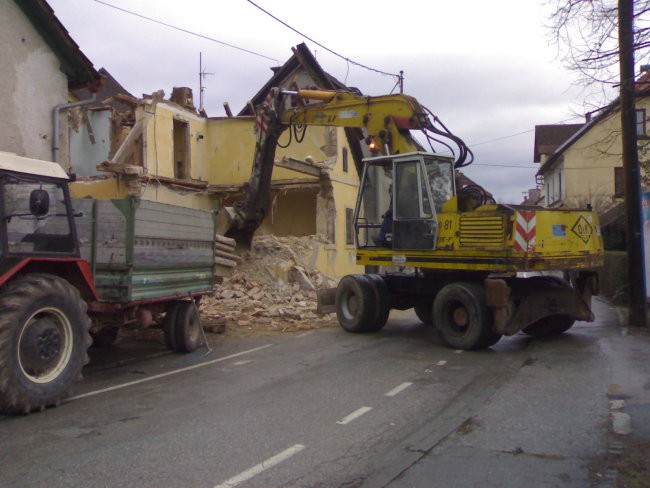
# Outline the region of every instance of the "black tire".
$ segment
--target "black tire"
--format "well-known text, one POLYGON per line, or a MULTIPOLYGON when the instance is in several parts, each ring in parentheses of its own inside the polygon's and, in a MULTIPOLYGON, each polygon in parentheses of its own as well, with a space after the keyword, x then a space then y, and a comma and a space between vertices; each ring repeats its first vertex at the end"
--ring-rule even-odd
POLYGON ((57 276, 46 274, 30 274, 17 278, 5 286, 0 296, 0 412, 13 414, 17 413, 24 414, 57 404, 67 395, 74 381, 81 379, 82 366, 88 362, 87 350, 91 343, 89 332, 91 322, 86 313, 87 307, 76 288, 57 276))
POLYGON ((171 303, 168 307, 162 322, 162 326, 166 348, 172 351, 177 351, 176 344, 176 330, 175 332, 176 317, 180 306, 183 302, 180 301, 171 303))
POLYGON ((433 326, 433 302, 428 302, 426 303, 422 303, 415 306, 414 309, 415 313, 420 321, 424 324, 428 326, 433 326))
POLYGON ((457 349, 470 350, 482 349, 495 344, 500 339, 500 335, 492 331, 493 320, 492 313, 485 303, 485 292, 483 286, 477 283, 463 282, 446 285, 437 295, 433 305, 433 320, 436 328, 442 340, 449 346, 457 349))
POLYGON ((372 330, 377 313, 376 295, 374 287, 365 275, 347 275, 340 280, 336 290, 336 313, 339 323, 344 330, 354 333, 363 333, 372 330))
POLYGON ((175 324, 174 328, 175 336, 175 346, 177 351, 189 353, 195 351, 201 343, 201 330, 200 317, 197 306, 191 301, 184 301, 179 304, 175 319, 175 324))
POLYGON ((523 332, 534 337, 550 337, 559 335, 569 330, 574 325, 575 321, 572 317, 565 315, 559 315, 557 316, 552 316, 541 319, 523 329, 523 332))
POLYGON ((90 335, 92 339, 92 347, 101 348, 107 348, 113 346, 118 336, 119 328, 115 327, 104 327, 95 332, 91 331, 90 335))
POLYGON ((367 330, 369 332, 375 332, 381 330, 386 325, 390 311, 390 296, 387 284, 381 276, 376 274, 365 275, 372 287, 375 294, 375 316, 367 330))

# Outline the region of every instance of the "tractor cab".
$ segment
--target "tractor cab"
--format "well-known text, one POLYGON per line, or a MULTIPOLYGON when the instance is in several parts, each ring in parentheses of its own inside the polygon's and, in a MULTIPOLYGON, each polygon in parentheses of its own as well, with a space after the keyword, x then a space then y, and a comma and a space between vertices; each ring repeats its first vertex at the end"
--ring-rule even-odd
POLYGON ((68 189, 68 176, 58 164, 21 158, 18 165, 18 159, 14 154, 2 153, 0 159, 0 210, 1 228, 0 243, 3 258, 20 258, 32 256, 78 257, 79 254, 68 189))
POLYGON ((443 204, 455 197, 453 158, 422 152, 378 157, 365 159, 359 195, 354 218, 358 248, 377 248, 429 250, 435 250, 438 227, 437 214, 442 211, 443 204))

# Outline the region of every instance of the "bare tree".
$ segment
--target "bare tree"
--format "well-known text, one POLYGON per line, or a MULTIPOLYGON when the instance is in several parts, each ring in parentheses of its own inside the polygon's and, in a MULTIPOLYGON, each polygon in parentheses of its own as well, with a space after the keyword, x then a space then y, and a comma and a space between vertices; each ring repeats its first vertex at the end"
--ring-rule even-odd
MULTIPOLYGON (((578 73, 578 83, 601 90, 599 104, 611 97, 611 91, 607 94, 607 87, 620 83, 618 67, 618 9, 616 0, 549 0, 547 3, 552 11, 549 24, 553 38, 558 46, 562 60, 567 68, 578 73)), ((650 62, 650 0, 634 0, 634 22, 635 26, 634 41, 635 56, 640 65, 650 62)))

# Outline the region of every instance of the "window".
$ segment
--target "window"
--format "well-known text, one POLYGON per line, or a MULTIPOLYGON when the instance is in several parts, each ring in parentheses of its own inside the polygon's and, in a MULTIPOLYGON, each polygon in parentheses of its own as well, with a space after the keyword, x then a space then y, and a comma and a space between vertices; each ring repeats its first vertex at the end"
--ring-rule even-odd
POLYGON ((174 178, 179 179, 189 179, 191 174, 190 169, 190 148, 189 123, 175 119, 173 121, 173 145, 174 167, 174 178))
POLYGON ((636 131, 637 137, 641 137, 643 138, 647 137, 646 128, 646 109, 636 109, 636 131))
POLYGON ((23 253, 74 253, 75 245, 68 217, 69 213, 65 203, 65 194, 62 184, 46 183, 29 179, 22 179, 5 177, 2 182, 3 209, 7 235, 8 252, 23 253), (35 190, 48 192, 49 209, 46 215, 35 215, 30 207, 30 194, 35 190))
POLYGON ((342 168, 345 173, 349 172, 348 163, 348 150, 345 146, 342 149, 342 168))
POLYGON ((354 245, 354 232, 353 209, 349 208, 346 208, 345 211, 346 239, 346 245, 354 245))
POLYGON ((624 167, 614 167, 614 197, 621 198, 624 196, 624 167))

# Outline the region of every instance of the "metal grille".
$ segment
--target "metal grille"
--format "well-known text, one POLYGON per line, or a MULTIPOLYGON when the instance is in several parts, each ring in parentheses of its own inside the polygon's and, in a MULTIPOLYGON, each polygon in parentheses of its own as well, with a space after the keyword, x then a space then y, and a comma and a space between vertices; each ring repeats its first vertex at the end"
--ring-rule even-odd
POLYGON ((460 247, 484 247, 489 248, 502 247, 504 243, 504 221, 502 216, 478 215, 463 215, 460 220, 460 247))

